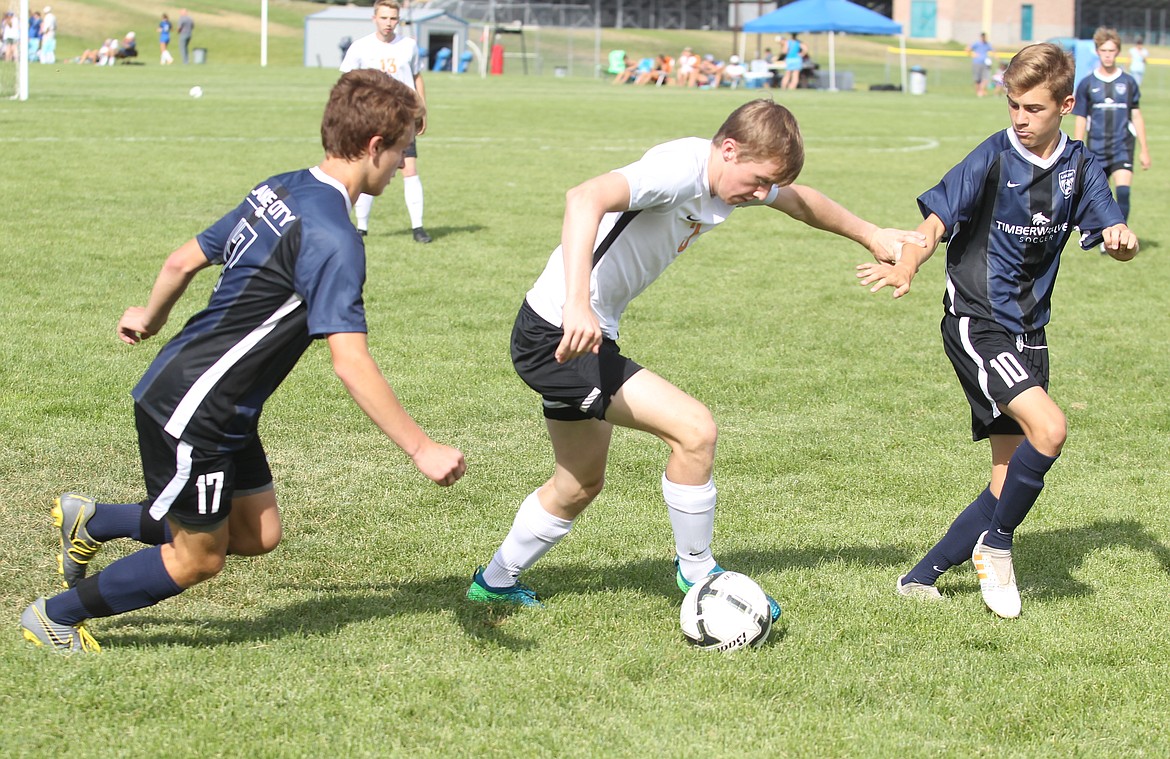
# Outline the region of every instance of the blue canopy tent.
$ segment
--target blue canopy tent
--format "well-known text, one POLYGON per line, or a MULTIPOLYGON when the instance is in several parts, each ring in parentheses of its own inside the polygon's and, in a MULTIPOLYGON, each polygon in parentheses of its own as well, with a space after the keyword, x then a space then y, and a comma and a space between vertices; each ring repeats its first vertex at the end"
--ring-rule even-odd
POLYGON ((796 0, 772 12, 746 22, 743 26, 744 33, 801 33, 829 32, 830 90, 836 90, 834 35, 838 32, 872 35, 899 35, 901 42, 902 91, 907 91, 906 73, 905 40, 902 34, 902 26, 883 15, 846 0, 796 0))

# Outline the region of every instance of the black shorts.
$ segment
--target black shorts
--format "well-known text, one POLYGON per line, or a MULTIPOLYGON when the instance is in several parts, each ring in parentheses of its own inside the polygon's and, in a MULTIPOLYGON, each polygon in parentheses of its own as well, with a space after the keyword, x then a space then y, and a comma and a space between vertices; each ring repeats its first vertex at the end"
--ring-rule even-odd
POLYGON ((187 526, 208 528, 218 524, 230 514, 233 497, 258 493, 272 488, 272 474, 259 437, 255 434, 243 449, 231 452, 207 452, 196 449, 166 433, 152 417, 136 404, 135 415, 147 494, 145 505, 150 505, 150 514, 156 521, 168 516, 187 526))
POLYGON ((615 341, 603 337, 598 354, 587 353, 563 364, 555 362, 555 352, 564 334, 562 329, 551 324, 537 314, 525 300, 517 316, 511 338, 511 354, 514 366, 521 379, 543 397, 544 417, 564 421, 579 421, 592 418, 603 419, 613 396, 629 378, 642 369, 640 365, 621 354, 615 341))
POLYGON ((1044 329, 1022 335, 1013 335, 996 322, 946 314, 941 325, 944 349, 954 368, 971 407, 973 440, 982 440, 993 434, 1024 434, 1018 423, 1000 410, 1025 390, 1038 386, 1047 391, 1049 379, 1049 357, 1044 329))
POLYGON ((403 158, 417 158, 417 141, 415 138, 403 152, 403 158))
POLYGON ((1113 173, 1121 170, 1132 171, 1136 140, 1132 133, 1127 133, 1124 139, 1123 152, 1113 154, 1109 156, 1096 155, 1107 177, 1111 177, 1113 173))

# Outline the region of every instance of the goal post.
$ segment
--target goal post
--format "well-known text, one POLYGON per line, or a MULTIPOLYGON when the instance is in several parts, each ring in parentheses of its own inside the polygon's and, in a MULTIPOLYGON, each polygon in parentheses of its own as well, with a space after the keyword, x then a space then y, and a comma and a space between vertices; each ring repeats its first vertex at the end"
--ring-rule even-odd
POLYGON ((29 89, 28 79, 29 61, 28 39, 29 17, 29 0, 20 0, 17 21, 18 38, 16 47, 17 51, 16 59, 12 61, 5 60, 0 65, 0 69, 3 73, 0 77, 0 95, 10 99, 22 101, 27 100, 29 89))

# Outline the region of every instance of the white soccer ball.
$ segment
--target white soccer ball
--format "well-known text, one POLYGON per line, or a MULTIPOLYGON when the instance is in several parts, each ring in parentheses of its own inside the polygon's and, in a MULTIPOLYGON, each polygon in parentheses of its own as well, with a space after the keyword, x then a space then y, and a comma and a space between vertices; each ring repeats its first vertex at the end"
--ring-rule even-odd
POLYGON ((198 98, 202 97, 203 93, 202 87, 197 85, 192 87, 189 91, 189 95, 193 98, 198 98))
POLYGON ((682 634, 699 649, 728 651, 748 646, 758 647, 766 641, 771 630, 772 618, 767 596, 757 583, 747 576, 736 572, 727 571, 709 576, 692 586, 684 598, 680 615, 682 634))

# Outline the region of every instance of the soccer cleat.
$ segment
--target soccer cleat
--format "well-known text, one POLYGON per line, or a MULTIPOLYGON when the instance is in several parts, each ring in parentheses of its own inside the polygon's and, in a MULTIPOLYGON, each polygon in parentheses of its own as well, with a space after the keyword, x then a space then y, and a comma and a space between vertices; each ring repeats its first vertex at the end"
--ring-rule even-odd
POLYGON ((989 609, 1001 618, 1017 618, 1021 611, 1021 601, 1016 582, 1012 558, 1010 549, 998 549, 986 547, 983 542, 988 532, 984 531, 980 536, 972 552, 972 560, 978 575, 982 597, 989 609))
POLYGON ((476 571, 466 594, 468 599, 476 602, 496 604, 505 604, 530 607, 543 608, 543 604, 532 589, 520 583, 514 585, 508 588, 498 588, 488 585, 483 578, 484 566, 479 566, 476 571))
POLYGON ((85 526, 95 513, 95 502, 86 496, 75 493, 66 493, 56 498, 52 511, 53 522, 60 530, 61 552, 58 556, 58 571, 63 577, 63 587, 72 588, 85 577, 88 564, 102 546, 102 542, 91 538, 85 526))
POLYGON ((898 595, 917 599, 934 601, 943 599, 941 593, 932 585, 928 585, 911 581, 911 582, 902 583, 906 576, 904 575, 897 579, 896 584, 896 591, 898 595))
POLYGON ((432 242, 432 238, 427 233, 424 228, 420 226, 412 230, 414 241, 420 243, 428 243, 432 242))
POLYGON ((42 596, 28 606, 22 613, 20 622, 24 639, 39 647, 46 646, 55 652, 64 653, 82 652, 87 653, 100 653, 101 647, 82 625, 72 626, 57 623, 48 617, 45 608, 46 599, 42 596))
POLYGON ((358 231, 359 236, 363 238, 367 236, 368 234, 368 230, 359 228, 357 231, 358 231))
MULTIPOLYGON (((674 564, 676 568, 676 573, 675 577, 677 586, 684 594, 689 591, 694 584, 686 579, 682 573, 679 560, 676 555, 674 560, 674 564)), ((781 607, 771 595, 764 593, 768 601, 771 615, 771 619, 773 623, 777 622, 781 615, 781 607)), ((721 573, 726 571, 717 564, 708 574, 712 575, 721 573)))

